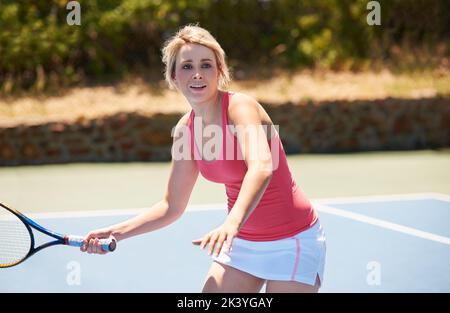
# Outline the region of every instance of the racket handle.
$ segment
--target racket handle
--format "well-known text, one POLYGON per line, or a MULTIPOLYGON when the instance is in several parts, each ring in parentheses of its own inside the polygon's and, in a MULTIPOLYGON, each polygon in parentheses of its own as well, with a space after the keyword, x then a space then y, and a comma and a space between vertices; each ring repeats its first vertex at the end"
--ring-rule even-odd
MULTIPOLYGON (((101 243, 102 250, 111 252, 115 250, 117 245, 116 239, 108 238, 106 239, 99 239, 100 245, 101 243)), ((84 243, 84 237, 78 236, 74 236, 70 235, 65 237, 65 244, 70 245, 68 246, 81 247, 84 243)))

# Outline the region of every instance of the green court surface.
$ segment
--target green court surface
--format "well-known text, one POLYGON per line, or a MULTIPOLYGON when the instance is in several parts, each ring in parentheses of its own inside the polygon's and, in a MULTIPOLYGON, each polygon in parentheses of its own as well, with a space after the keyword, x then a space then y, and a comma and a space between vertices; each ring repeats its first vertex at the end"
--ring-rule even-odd
MULTIPOLYGON (((83 211, 88 210, 109 210, 148 207, 161 198, 165 189, 170 163, 125 163, 79 164, 9 167, 0 168, 0 177, 1 199, 25 212, 83 211)), ((326 198, 432 192, 450 194, 450 151, 420 151, 380 152, 343 154, 326 154, 292 155, 288 156, 289 165, 297 183, 310 199, 321 199, 326 198)), ((226 203, 224 185, 208 182, 200 176, 191 197, 190 204, 226 203)))

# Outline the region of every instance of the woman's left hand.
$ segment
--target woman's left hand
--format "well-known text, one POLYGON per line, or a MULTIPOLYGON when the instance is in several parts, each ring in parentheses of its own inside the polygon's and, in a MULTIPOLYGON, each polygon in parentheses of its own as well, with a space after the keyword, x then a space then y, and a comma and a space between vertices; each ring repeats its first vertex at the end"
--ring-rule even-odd
POLYGON ((200 249, 204 249, 206 245, 209 245, 208 250, 208 255, 212 254, 215 247, 215 256, 218 256, 224 244, 227 252, 231 251, 232 242, 234 238, 237 234, 239 230, 237 224, 232 222, 227 219, 221 226, 213 230, 207 234, 202 238, 191 241, 195 245, 200 245, 200 249))

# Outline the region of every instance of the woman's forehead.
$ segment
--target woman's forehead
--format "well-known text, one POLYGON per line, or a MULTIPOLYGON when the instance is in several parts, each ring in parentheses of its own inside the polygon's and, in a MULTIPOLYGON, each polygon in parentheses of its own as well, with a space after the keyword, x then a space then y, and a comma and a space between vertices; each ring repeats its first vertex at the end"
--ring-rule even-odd
POLYGON ((180 48, 180 49, 177 55, 177 61, 181 62, 188 61, 188 60, 195 61, 205 59, 209 59, 214 60, 215 58, 214 52, 209 48, 205 46, 198 44, 189 43, 184 45, 180 48))

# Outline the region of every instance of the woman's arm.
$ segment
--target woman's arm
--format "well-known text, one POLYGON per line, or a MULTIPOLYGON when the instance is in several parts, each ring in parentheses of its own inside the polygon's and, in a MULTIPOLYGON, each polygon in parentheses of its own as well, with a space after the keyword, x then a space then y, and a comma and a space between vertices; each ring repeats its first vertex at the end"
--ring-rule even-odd
POLYGON ((238 197, 228 217, 229 220, 237 224, 239 229, 250 215, 259 202, 265 190, 271 179, 273 170, 272 163, 272 157, 266 134, 264 130, 258 103, 250 97, 240 94, 235 94, 232 98, 229 109, 229 118, 231 123, 233 123, 237 132, 238 142, 248 169, 244 177, 238 197))
POLYGON ((218 228, 212 231, 202 238, 194 241, 193 244, 198 244, 203 248, 209 244, 208 254, 212 254, 215 246, 215 254, 218 255, 225 241, 228 251, 231 247, 232 241, 241 227, 245 222, 259 202, 264 192, 272 177, 272 157, 268 143, 266 134, 262 126, 262 120, 259 105, 256 101, 247 96, 239 94, 235 94, 232 98, 229 108, 229 119, 234 125, 237 132, 238 142, 248 169, 244 177, 239 194, 235 203, 224 223, 218 228))
MULTIPOLYGON (((184 160, 173 157, 169 178, 163 199, 158 202, 144 212, 130 219, 103 229, 96 230, 89 233, 85 238, 86 245, 81 249, 90 253, 97 253, 102 254, 104 253, 98 243, 98 239, 105 238, 112 236, 119 241, 134 236, 153 231, 166 226, 172 223, 182 215, 188 203, 193 188, 198 176, 198 169, 194 159, 184 160)), ((187 127, 187 116, 184 116, 177 125, 175 129, 174 141, 179 140, 182 132, 178 131, 183 127, 187 127)), ((188 140, 186 138, 181 140, 188 140)))

